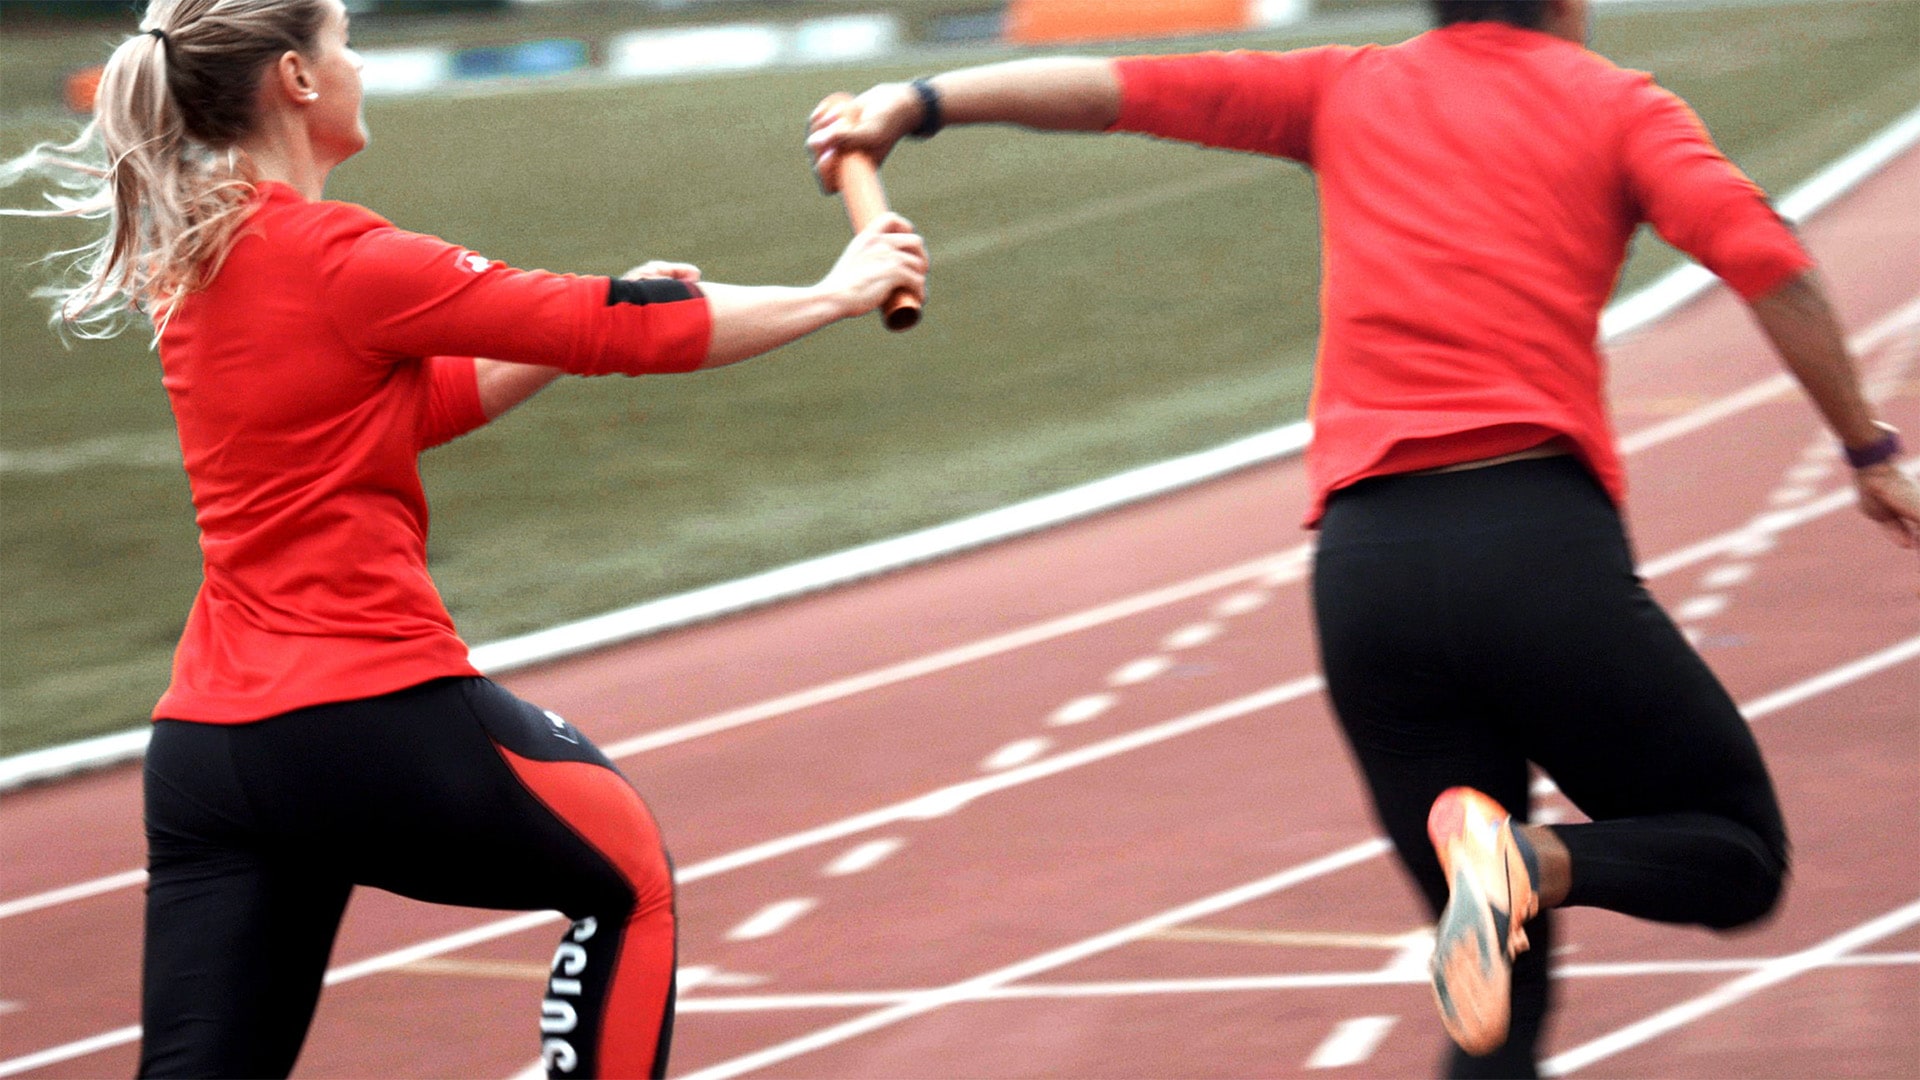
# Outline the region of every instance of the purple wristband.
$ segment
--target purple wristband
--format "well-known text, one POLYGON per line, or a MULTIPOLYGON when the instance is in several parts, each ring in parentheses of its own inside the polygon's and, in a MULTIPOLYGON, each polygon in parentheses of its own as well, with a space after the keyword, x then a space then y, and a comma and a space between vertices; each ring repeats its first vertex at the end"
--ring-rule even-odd
POLYGON ((1850 466, 1857 470, 1884 463, 1901 453, 1902 445, 1897 431, 1888 425, 1881 424, 1885 434, 1875 442, 1863 448, 1858 448, 1843 446, 1843 452, 1850 466))

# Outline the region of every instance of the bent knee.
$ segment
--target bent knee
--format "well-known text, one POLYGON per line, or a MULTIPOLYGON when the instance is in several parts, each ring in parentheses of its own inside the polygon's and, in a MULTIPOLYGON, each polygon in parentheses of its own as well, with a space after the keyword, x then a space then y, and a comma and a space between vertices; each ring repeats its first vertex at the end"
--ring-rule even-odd
POLYGON ((1784 896, 1787 877, 1786 860, 1757 850, 1729 884, 1727 901, 1705 924, 1714 930, 1727 931, 1747 927, 1764 920, 1775 912, 1784 896))

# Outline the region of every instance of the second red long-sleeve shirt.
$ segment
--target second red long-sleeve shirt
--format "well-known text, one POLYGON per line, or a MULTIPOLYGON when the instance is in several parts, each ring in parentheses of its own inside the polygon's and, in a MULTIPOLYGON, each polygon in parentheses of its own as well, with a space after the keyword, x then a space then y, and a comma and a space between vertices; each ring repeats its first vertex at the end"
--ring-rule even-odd
POLYGON ((1642 73, 1626 70, 1567 40, 1498 23, 1473 21, 1433 31, 1399 45, 1131 58, 1115 62, 1124 93, 1117 129, 1290 158, 1310 166, 1318 181, 1323 232, 1322 335, 1312 412, 1310 525, 1317 521, 1330 493, 1366 477, 1449 465, 1510 453, 1565 435, 1618 503, 1625 483, 1605 407, 1597 328, 1636 226, 1645 221, 1749 299, 1764 294, 1811 266, 1808 256, 1752 183, 1718 152, 1692 110, 1642 73))

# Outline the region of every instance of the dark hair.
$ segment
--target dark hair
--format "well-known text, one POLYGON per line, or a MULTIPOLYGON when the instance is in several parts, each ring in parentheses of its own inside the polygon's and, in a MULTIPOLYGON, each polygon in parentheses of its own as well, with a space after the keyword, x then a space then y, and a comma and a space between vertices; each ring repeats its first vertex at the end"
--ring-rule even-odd
POLYGON ((1429 0, 1437 26, 1446 26, 1463 22, 1489 21, 1505 23, 1528 29, 1539 29, 1546 24, 1547 0, 1429 0))

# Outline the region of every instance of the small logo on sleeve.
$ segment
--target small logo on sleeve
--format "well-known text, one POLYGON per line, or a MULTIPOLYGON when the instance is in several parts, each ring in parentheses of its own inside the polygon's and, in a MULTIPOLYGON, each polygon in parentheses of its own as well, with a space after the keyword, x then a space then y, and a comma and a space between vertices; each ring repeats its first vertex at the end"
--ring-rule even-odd
POLYGON ((486 270, 492 265, 490 260, 476 253, 463 251, 457 257, 457 263, 463 269, 471 273, 477 274, 486 270))

